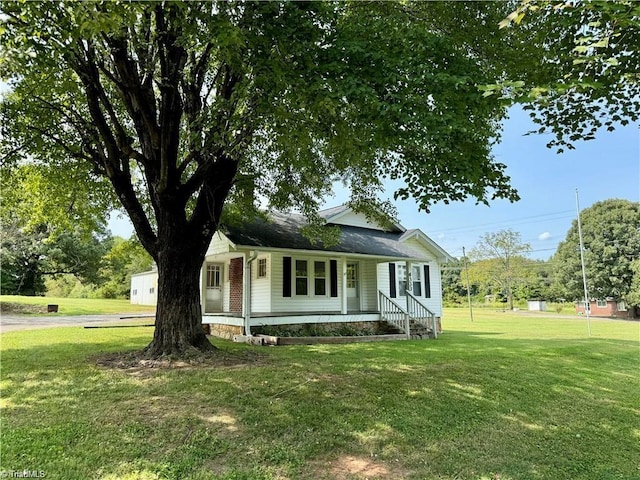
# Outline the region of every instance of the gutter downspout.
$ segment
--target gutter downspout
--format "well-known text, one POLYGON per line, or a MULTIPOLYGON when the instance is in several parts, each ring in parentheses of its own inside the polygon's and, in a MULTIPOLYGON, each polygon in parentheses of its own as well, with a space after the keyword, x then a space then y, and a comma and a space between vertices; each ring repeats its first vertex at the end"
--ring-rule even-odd
POLYGON ((243 281, 244 283, 243 287, 244 305, 244 328, 246 336, 252 336, 250 329, 251 307, 251 263, 257 259, 258 255, 258 251, 252 251, 249 258, 245 257, 243 281))

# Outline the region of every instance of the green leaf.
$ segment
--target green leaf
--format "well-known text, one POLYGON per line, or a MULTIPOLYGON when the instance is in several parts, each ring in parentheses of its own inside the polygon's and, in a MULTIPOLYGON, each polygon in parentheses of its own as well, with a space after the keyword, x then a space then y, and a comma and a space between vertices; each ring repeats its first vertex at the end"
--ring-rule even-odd
POLYGON ((598 48, 605 48, 609 46, 609 37, 605 37, 599 41, 590 45, 591 47, 598 48))

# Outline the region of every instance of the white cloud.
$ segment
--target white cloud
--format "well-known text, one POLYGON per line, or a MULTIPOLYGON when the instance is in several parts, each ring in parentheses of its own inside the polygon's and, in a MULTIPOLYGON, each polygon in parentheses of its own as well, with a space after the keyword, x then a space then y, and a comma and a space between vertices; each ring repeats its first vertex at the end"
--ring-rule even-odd
POLYGON ((549 233, 551 232, 544 232, 538 236, 538 239, 541 240, 547 240, 551 238, 553 236, 549 233))

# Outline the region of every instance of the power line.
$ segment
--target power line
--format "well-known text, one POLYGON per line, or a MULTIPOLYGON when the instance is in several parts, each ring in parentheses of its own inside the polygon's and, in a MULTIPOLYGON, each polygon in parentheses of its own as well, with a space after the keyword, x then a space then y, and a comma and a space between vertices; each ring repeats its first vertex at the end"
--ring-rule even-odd
POLYGON ((461 233, 478 230, 490 226, 512 225, 519 224, 537 223, 549 220, 559 220, 572 217, 572 210, 564 211, 541 214, 525 217, 521 217, 514 219, 507 219, 499 221, 473 225, 468 225, 464 227, 456 227, 434 230, 440 233, 450 232, 461 233), (537 219, 539 220, 528 221, 532 219, 537 219))

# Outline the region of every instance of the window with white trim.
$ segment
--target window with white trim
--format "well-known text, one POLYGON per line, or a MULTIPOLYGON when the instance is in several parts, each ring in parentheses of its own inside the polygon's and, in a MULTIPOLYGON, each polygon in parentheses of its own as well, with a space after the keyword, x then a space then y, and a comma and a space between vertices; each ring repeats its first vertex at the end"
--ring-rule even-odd
POLYGON ((307 260, 295 260, 295 291, 296 295, 308 295, 308 264, 307 260))
POLYGON ((606 308, 607 306, 607 301, 605 300, 597 300, 596 303, 598 308, 606 308))
POLYGON ((357 289, 357 264, 353 263, 349 263, 348 265, 347 263, 347 280, 346 284, 348 289, 357 289))
POLYGON ((412 291, 413 296, 421 296, 422 294, 421 265, 412 265, 412 275, 411 277, 413 290, 412 291))
POLYGON ((405 264, 397 264, 397 270, 398 292, 398 296, 406 296, 407 278, 407 272, 405 264))
POLYGON ((221 269, 220 265, 207 265, 207 273, 206 288, 219 288, 221 284, 221 269))
POLYGON ((266 278, 267 276, 267 259, 265 258, 260 258, 258 259, 257 270, 257 278, 266 278))
POLYGON ((326 273, 327 275, 326 262, 324 261, 314 261, 314 295, 319 296, 325 296, 327 291, 326 284, 326 273))

